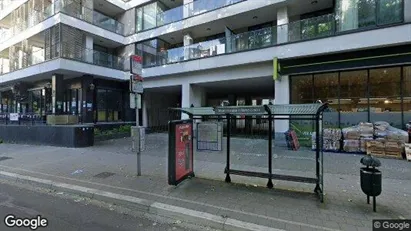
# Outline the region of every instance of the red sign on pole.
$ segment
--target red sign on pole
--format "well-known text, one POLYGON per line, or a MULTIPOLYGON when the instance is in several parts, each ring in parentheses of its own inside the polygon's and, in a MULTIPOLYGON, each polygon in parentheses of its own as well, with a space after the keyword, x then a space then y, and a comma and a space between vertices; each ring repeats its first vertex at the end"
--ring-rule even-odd
POLYGON ((142 58, 141 56, 133 55, 131 56, 130 57, 130 70, 131 74, 136 75, 142 76, 142 58))

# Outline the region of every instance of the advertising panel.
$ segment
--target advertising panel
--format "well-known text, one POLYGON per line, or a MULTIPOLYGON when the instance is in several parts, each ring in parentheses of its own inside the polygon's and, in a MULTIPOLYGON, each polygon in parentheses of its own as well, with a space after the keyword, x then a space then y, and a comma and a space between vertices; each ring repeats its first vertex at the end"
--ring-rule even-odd
POLYGON ((194 176, 193 169, 193 120, 180 120, 178 121, 171 121, 169 124, 169 145, 168 168, 168 174, 169 178, 168 181, 170 185, 176 185, 185 179, 190 176, 194 176))
POLYGON ((192 123, 187 123, 185 124, 176 124, 175 135, 176 139, 175 140, 175 147, 176 159, 175 163, 176 171, 176 181, 180 180, 186 175, 192 172, 192 159, 193 155, 192 150, 192 123))

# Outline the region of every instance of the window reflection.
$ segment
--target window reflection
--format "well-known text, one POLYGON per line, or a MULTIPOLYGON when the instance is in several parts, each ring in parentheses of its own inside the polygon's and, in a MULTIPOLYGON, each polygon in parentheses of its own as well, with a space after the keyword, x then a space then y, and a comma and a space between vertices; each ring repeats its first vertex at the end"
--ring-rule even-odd
POLYGON ((390 122, 392 126, 398 127, 402 127, 401 120, 401 83, 401 67, 394 67, 396 68, 391 68, 371 69, 369 78, 370 98, 370 118, 371 122, 380 121, 386 121, 390 122))
POLYGON ((411 66, 407 66, 409 67, 404 67, 404 72, 403 70, 404 76, 403 88, 403 103, 404 117, 404 121, 405 123, 411 121, 411 66))
POLYGON ((346 31, 360 28, 364 28, 372 26, 388 24, 401 22, 403 19, 403 0, 337 0, 336 7, 337 29, 339 31, 346 31))
POLYGON ((292 103, 300 104, 307 103, 311 103, 314 101, 313 92, 313 80, 312 75, 303 75, 299 76, 293 76, 291 81, 292 83, 291 89, 292 87, 291 94, 292 92, 291 99, 292 103))
POLYGON ((109 122, 122 121, 123 114, 122 105, 123 105, 122 98, 122 93, 121 91, 106 89, 98 89, 97 92, 97 116, 97 122, 109 122))

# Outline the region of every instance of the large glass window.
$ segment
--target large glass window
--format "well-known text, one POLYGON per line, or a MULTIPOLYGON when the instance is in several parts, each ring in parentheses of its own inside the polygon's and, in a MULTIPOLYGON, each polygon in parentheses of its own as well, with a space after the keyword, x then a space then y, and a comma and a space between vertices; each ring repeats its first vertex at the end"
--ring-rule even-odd
POLYGON ((143 59, 143 67, 149 67, 154 66, 158 64, 164 64, 165 60, 161 59, 167 56, 166 51, 168 47, 168 44, 162 40, 158 39, 152 39, 154 40, 150 40, 140 43, 136 44, 136 54, 141 56, 143 59))
POLYGON ((404 119, 404 123, 411 121, 411 66, 406 66, 408 67, 404 67, 403 74, 404 74, 403 85, 402 83, 403 89, 403 101, 404 119))
POLYGON ((122 106, 123 105, 122 98, 122 93, 123 92, 114 90, 106 89, 98 89, 97 92, 97 122, 104 122, 121 121, 123 116, 122 113, 123 113, 122 106))
POLYGON ((368 109, 367 86, 367 81, 368 75, 367 70, 360 70, 357 71, 340 72, 340 105, 341 119, 340 123, 341 127, 348 127, 368 120, 368 109))
POLYGON ((333 127, 339 127, 338 114, 338 108, 339 110, 338 101, 338 84, 339 80, 338 71, 333 73, 317 74, 314 75, 314 96, 315 100, 320 100, 323 102, 328 102, 330 110, 324 113, 324 127, 328 128, 333 127))
POLYGON ((403 19, 403 0, 337 0, 336 8, 337 28, 338 31, 346 31, 361 28, 379 25, 401 22, 403 19))
POLYGON ((152 3, 136 9, 136 29, 137 33, 139 31, 151 29, 157 27, 157 22, 156 24, 158 9, 161 13, 161 10, 157 2, 153 2, 155 3, 152 3))
POLYGON ((105 122, 106 120, 106 101, 107 97, 106 94, 106 90, 102 89, 98 89, 97 92, 97 122, 105 122))
POLYGON ((403 12, 404 14, 403 7, 403 0, 379 0, 377 6, 378 24, 386 24, 402 22, 403 18, 403 12))
POLYGON ((313 79, 312 75, 303 75, 299 76, 296 76, 292 77, 291 82, 292 93, 291 98, 291 102, 300 104, 305 103, 313 103, 314 99, 313 92, 313 79))
POLYGON ((369 87, 370 97, 369 101, 370 105, 370 122, 382 121, 390 122, 393 127, 402 128, 401 113, 401 67, 394 67, 396 68, 391 68, 371 69, 369 73, 369 87))
MULTIPOLYGON (((391 67, 370 69, 366 70, 344 71, 337 73, 330 73, 309 75, 291 76, 291 103, 311 103, 318 100, 328 103, 331 110, 324 113, 324 123, 325 127, 347 127, 356 125, 360 122, 370 122, 385 121, 398 128, 403 128, 405 123, 411 120, 411 66, 403 67, 391 67)), ((308 123, 301 125, 299 121, 292 121, 291 126, 297 129, 302 129, 306 131, 311 128, 308 123)))

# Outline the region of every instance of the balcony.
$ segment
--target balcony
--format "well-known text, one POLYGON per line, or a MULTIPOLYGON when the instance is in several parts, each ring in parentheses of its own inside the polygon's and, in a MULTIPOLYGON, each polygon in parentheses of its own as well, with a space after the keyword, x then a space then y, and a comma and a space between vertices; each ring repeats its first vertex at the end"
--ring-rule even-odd
POLYGON ((6 74, 10 72, 15 71, 54 59, 61 58, 69 59, 82 62, 100 66, 124 71, 124 58, 82 47, 70 45, 68 44, 61 43, 53 45, 49 48, 39 50, 35 52, 29 53, 16 52, 15 57, 10 57, 10 59, 0 59, 0 74, 6 74), (16 62, 11 62, 8 60, 16 60, 16 62))
POLYGON ((57 2, 59 11, 66 14, 71 16, 85 21, 89 23, 107 30, 124 36, 124 25, 121 23, 109 17, 98 12, 83 6, 74 1, 70 4, 66 4, 62 1, 57 2))
MULTIPOLYGON (((141 28, 138 30, 141 31, 152 29, 175 22, 191 17, 232 5, 241 2, 248 0, 196 0, 187 4, 167 10, 163 12, 151 12, 142 14, 142 13, 138 16, 137 24, 137 28, 141 28), (145 23, 142 22, 147 21, 148 28, 144 28, 145 23), (152 23, 151 21, 152 17, 154 19, 152 23)), ((142 10, 141 9, 136 10, 142 10)))
POLYGON ((391 18, 385 22, 369 26, 365 28, 356 28, 349 30, 342 30, 341 23, 334 14, 328 14, 326 15, 300 20, 277 26, 264 28, 257 30, 236 34, 230 36, 215 40, 208 41, 187 46, 164 50, 156 53, 157 59, 154 61, 152 57, 147 63, 143 52, 143 63, 145 68, 176 63, 196 59, 204 58, 224 54, 240 52, 274 46, 311 40, 329 37, 343 34, 350 32, 369 30, 400 24, 402 21, 398 20, 393 24, 391 18))
POLYGON ((3 42, 20 33, 25 30, 34 26, 45 20, 53 15, 53 5, 50 5, 46 8, 45 8, 44 12, 36 10, 34 10, 28 13, 28 17, 27 21, 24 21, 20 23, 14 23, 11 27, 0 32, 0 42, 3 42))

